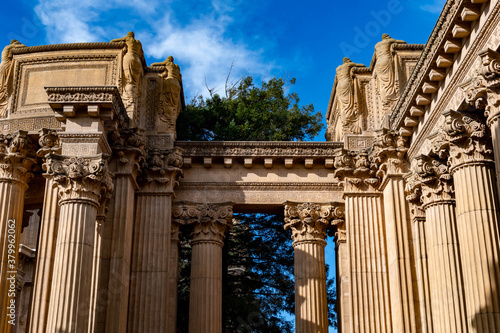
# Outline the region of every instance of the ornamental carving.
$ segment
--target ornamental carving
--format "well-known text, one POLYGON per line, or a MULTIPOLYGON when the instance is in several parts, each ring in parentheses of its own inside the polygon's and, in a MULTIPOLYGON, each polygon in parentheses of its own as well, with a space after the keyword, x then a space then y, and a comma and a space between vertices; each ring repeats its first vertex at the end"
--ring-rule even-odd
POLYGON ((445 201, 452 200, 454 191, 453 186, 452 177, 449 171, 449 168, 446 162, 438 158, 434 158, 424 155, 420 155, 416 157, 415 173, 421 186, 421 201, 425 209, 427 205, 441 201, 445 201))
POLYGON ((377 172, 378 166, 375 164, 370 162, 368 150, 358 151, 349 151, 344 149, 337 151, 334 161, 334 166, 336 170, 334 172, 334 177, 338 178, 344 187, 346 192, 354 190, 376 190, 376 186, 380 184, 380 180, 377 176, 377 172))
POLYGON ((144 179, 147 183, 154 183, 163 186, 168 186, 169 191, 173 191, 179 184, 178 180, 183 176, 182 166, 183 164, 182 149, 176 147, 176 148, 164 150, 154 149, 148 151, 145 168, 144 179))
POLYGON ((40 135, 38 142, 40 146, 40 149, 38 149, 37 154, 38 157, 45 158, 46 155, 52 153, 56 154, 60 154, 61 150, 61 144, 59 136, 57 130, 44 128, 39 131, 40 135))
POLYGON ((36 158, 36 147, 29 136, 27 131, 19 131, 11 134, 0 134, 0 180, 5 181, 13 181, 20 182, 25 185, 34 177, 32 171, 36 171, 38 168, 36 158))
POLYGON ((5 46, 2 52, 1 58, 0 69, 0 118, 4 118, 7 117, 8 109, 8 104, 10 97, 12 93, 12 68, 13 50, 17 48, 22 48, 27 47, 18 41, 14 39, 9 45, 5 46))
POLYGON ((342 224, 344 220, 344 208, 342 203, 335 206, 330 203, 326 204, 314 203, 303 203, 285 202, 285 209, 284 230, 291 230, 294 246, 304 242, 318 242, 326 245, 327 230, 329 229, 333 222, 336 226, 342 224))
POLYGON ((174 204, 172 212, 172 219, 175 223, 191 225, 193 227, 192 238, 192 244, 203 242, 213 242, 222 246, 226 231, 232 226, 232 222, 233 212, 232 203, 199 203, 181 202, 174 204))
POLYGON ((112 176, 108 169, 106 158, 103 154, 96 155, 91 157, 74 157, 52 154, 48 154, 43 167, 46 172, 45 176, 52 177, 59 190, 59 204, 71 200, 83 200, 89 202, 97 207, 105 206, 105 202, 113 190, 112 176))
POLYGON ((493 154, 490 131, 485 122, 484 116, 474 113, 459 112, 451 110, 443 112, 445 119, 442 129, 446 135, 446 139, 449 144, 450 157, 448 162, 451 166, 452 170, 463 163, 483 161, 493 161, 493 154))
POLYGON ((480 66, 473 77, 461 85, 465 96, 465 101, 469 107, 479 110, 484 110, 485 117, 488 117, 487 124, 491 127, 491 123, 497 120, 500 113, 500 53, 497 52, 490 49, 487 49, 480 52, 479 55, 481 61, 480 66))
POLYGON ((136 178, 144 166, 146 161, 146 154, 145 149, 146 139, 143 133, 143 131, 137 128, 132 128, 130 129, 122 129, 111 132, 109 136, 109 141, 112 148, 113 154, 111 162, 114 168, 114 171, 121 174, 132 174, 136 178))
POLYGON ((370 154, 370 161, 378 166, 377 177, 383 179, 388 174, 400 174, 408 172, 408 164, 405 158, 405 155, 408 150, 406 143, 406 138, 400 135, 395 131, 384 129, 378 132, 373 145, 373 149, 370 154))

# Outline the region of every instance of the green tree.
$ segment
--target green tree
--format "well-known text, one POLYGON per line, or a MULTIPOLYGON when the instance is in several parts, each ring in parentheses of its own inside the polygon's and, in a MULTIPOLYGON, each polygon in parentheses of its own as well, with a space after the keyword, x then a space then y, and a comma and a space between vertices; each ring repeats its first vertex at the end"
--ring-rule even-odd
MULTIPOLYGON (((237 332, 292 332, 293 323, 288 320, 286 314, 294 314, 293 251, 290 235, 283 230, 283 216, 270 214, 237 214, 235 218, 236 224, 227 236, 223 250, 224 274, 223 314, 224 333, 237 332)), ((321 113, 316 113, 312 104, 300 106, 298 94, 285 92, 295 83, 295 78, 287 82, 280 78, 273 78, 258 87, 254 85, 252 77, 248 76, 243 78, 235 85, 226 90, 226 96, 222 97, 215 93, 206 99, 200 96, 194 99, 179 116, 177 123, 177 140, 205 141, 209 140, 226 141, 286 141, 305 140, 314 138, 323 127, 321 113)), ((189 297, 190 251, 188 237, 184 237, 180 254, 179 310, 178 327, 183 331, 187 326, 187 316, 189 297)), ((335 297, 333 280, 328 279, 328 295, 331 306, 335 297)), ((335 309, 329 306, 329 318, 334 325, 335 309)))

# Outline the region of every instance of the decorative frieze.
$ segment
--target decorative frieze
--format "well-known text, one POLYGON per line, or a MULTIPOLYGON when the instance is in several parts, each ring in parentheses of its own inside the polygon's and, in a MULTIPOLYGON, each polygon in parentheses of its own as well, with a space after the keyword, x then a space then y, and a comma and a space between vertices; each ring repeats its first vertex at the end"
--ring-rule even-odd
POLYGON ((46 160, 43 166, 47 176, 53 177, 54 182, 58 185, 59 189, 60 203, 70 200, 86 200, 98 207, 101 205, 102 201, 113 189, 112 177, 107 165, 106 156, 101 154, 90 157, 72 157, 53 154, 48 154, 46 160))
POLYGON ((19 131, 9 134, 0 134, 0 180, 7 181, 12 181, 19 182, 25 185, 34 177, 32 172, 37 168, 36 161, 36 147, 29 136, 27 131, 19 131))

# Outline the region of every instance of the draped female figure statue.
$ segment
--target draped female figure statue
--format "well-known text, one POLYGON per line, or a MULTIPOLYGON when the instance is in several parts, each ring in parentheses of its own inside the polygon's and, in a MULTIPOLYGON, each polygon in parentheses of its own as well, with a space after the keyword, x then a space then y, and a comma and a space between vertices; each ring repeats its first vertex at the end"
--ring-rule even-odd
POLYGON ((393 43, 407 43, 402 40, 396 40, 392 38, 387 34, 382 34, 382 40, 375 45, 375 55, 374 75, 377 85, 377 90, 385 107, 389 105, 398 98, 397 93, 398 90, 396 82, 396 76, 394 62, 391 47, 393 43))
POLYGON ((354 86, 354 81, 350 71, 354 67, 366 67, 365 65, 352 62, 349 58, 345 57, 343 59, 343 64, 337 67, 334 83, 335 95, 338 100, 338 107, 339 107, 342 124, 343 132, 356 134, 361 133, 360 118, 359 109, 358 111, 357 93, 354 86))
POLYGON ((135 39, 134 32, 130 31, 125 37, 111 40, 110 42, 125 42, 127 47, 127 51, 123 58, 123 65, 122 63, 124 80, 123 84, 124 88, 124 98, 126 106, 127 107, 135 103, 135 100, 138 96, 138 91, 140 91, 141 77, 143 66, 143 62, 144 56, 141 42, 135 39))
POLYGON ((14 48, 27 47, 18 41, 14 39, 11 43, 4 48, 1 55, 0 72, 0 118, 5 118, 7 115, 7 107, 11 91, 10 83, 12 64, 12 60, 13 56, 12 51, 14 48))
POLYGON ((164 61, 151 64, 151 67, 156 66, 165 66, 165 69, 161 75, 162 80, 161 85, 160 110, 158 117, 161 121, 158 125, 158 131, 163 132, 171 130, 175 130, 175 122, 180 111, 179 104, 181 93, 181 80, 180 67, 174 63, 174 58, 170 56, 164 61))

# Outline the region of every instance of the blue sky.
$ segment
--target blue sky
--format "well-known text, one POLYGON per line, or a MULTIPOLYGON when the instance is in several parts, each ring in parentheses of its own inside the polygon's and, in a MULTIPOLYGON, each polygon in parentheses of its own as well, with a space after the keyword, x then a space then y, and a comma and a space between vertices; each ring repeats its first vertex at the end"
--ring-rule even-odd
MULTIPOLYGON (((388 33, 395 38, 405 40, 409 43, 425 43, 444 4, 444 0, 415 0, 351 1, 241 0, 51 0, 18 0, 5 3, 0 15, 1 45, 7 45, 13 37, 28 45, 76 42, 105 41, 124 36, 130 30, 135 31, 137 39, 142 41, 148 63, 163 60, 171 54, 181 67, 187 101, 197 94, 207 95, 206 85, 223 93, 224 82, 231 66, 234 81, 246 73, 253 76, 258 80, 274 76, 287 77, 296 77, 297 83, 293 88, 299 95, 303 104, 312 104, 325 115, 334 78, 335 68, 342 63, 343 56, 348 55, 355 61, 369 65, 375 43, 379 41, 382 33, 388 33)), ((324 141, 323 133, 315 140, 324 141)))
MULTIPOLYGON (((347 55, 355 62, 369 65, 373 54, 374 45, 381 40, 382 33, 389 33, 392 37, 412 43, 426 43, 444 4, 445 0, 388 0, 376 1, 360 0, 356 1, 238 0, 214 0, 208 1, 188 0, 19 0, 6 2, 0 14, 1 45, 7 45, 13 37, 28 46, 57 43, 106 41, 123 36, 132 29, 143 45, 148 64, 163 60, 171 54, 181 67, 185 92, 187 102, 197 94, 207 95, 206 84, 222 93, 226 77, 232 65, 232 78, 236 80, 246 74, 252 75, 257 81, 275 76, 297 78, 293 91, 298 93, 302 103, 307 104, 311 103, 325 115, 334 79, 335 68, 342 63, 342 58, 347 55)), ((333 245, 330 241, 327 251, 333 273, 333 245)), ((324 132, 317 137, 316 141, 324 141, 324 132)))

